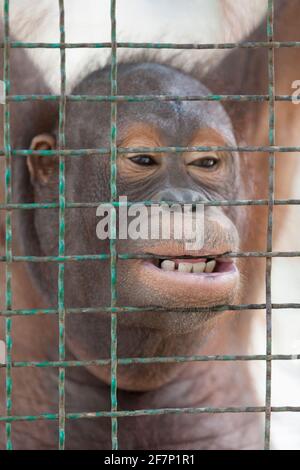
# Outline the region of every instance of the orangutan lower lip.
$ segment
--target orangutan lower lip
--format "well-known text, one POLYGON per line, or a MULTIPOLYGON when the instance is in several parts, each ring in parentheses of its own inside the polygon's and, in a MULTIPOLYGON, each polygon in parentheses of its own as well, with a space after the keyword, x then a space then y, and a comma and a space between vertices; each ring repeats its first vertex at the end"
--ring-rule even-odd
POLYGON ((174 305, 174 307, 198 306, 202 305, 206 307, 216 305, 230 304, 234 299, 238 289, 240 277, 240 273, 235 261, 223 255, 207 255, 202 257, 200 253, 198 258, 183 255, 174 249, 175 254, 174 258, 169 252, 167 257, 161 253, 159 258, 156 256, 151 259, 139 261, 141 269, 139 275, 142 283, 144 282, 146 289, 150 289, 154 294, 160 291, 162 285, 164 288, 164 298, 159 297, 157 305, 174 305), (185 264, 180 267, 181 263, 185 264))
MULTIPOLYGON (((186 295, 186 305, 195 304, 203 301, 206 305, 222 303, 228 298, 229 300, 236 290, 239 282, 239 271, 235 263, 231 260, 208 260, 204 263, 203 259, 199 259, 189 260, 189 264, 185 259, 178 260, 186 264, 180 269, 171 270, 171 264, 169 270, 163 269, 153 261, 147 261, 143 262, 148 286, 152 285, 155 286, 163 284, 166 290, 172 297, 175 303, 175 299, 180 295, 186 295), (207 270, 201 272, 203 266, 196 266, 203 262, 207 270), (192 271, 188 270, 187 263, 192 267, 192 271), (216 263, 212 271, 213 264, 208 264, 212 261, 216 263)), ((173 261, 176 265, 176 259, 170 258, 166 261, 173 261)), ((179 262, 178 268, 181 266, 179 262)))

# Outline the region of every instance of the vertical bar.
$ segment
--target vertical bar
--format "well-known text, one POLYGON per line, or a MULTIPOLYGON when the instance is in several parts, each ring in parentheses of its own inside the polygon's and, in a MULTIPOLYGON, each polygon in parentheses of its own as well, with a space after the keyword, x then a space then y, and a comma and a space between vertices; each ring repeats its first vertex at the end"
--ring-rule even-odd
MULTIPOLYGON (((65 166, 65 158, 60 151, 65 149, 65 135, 66 89, 66 71, 65 48, 60 47, 60 75, 61 79, 60 88, 59 119, 59 251, 59 256, 65 256, 65 166)), ((59 263, 58 280, 58 299, 59 321, 59 361, 65 361, 65 311, 64 288, 64 281, 65 267, 64 263, 59 263)), ((60 366, 59 371, 59 450, 64 450, 65 444, 65 368, 60 366)), ((64 0, 59 0, 59 11, 60 43, 65 44, 64 0)))
MULTIPOLYGON (((117 314, 113 310, 117 302, 117 292, 116 288, 117 276, 116 230, 116 212, 112 210, 111 227, 110 252, 111 258, 110 268, 111 272, 111 360, 111 412, 117 411, 117 314)), ((117 102, 111 102, 111 134, 110 138, 111 156, 111 176, 110 180, 111 190, 111 202, 116 201, 117 195, 117 102)), ((111 96, 117 95, 117 53, 116 30, 116 0, 111 0, 111 73, 110 77, 111 83, 111 96)), ((116 417, 112 417, 111 421, 112 445, 113 450, 118 450, 118 423, 116 417)))
MULTIPOLYGON (((274 48, 271 46, 268 51, 269 103, 269 146, 275 146, 275 79, 274 56, 274 48)), ((267 257, 266 260, 266 355, 271 357, 272 351, 272 295, 271 291, 272 269, 272 257, 267 257)), ((275 152, 269 153, 269 173, 268 216, 267 245, 267 252, 272 252, 273 246, 273 215, 275 187, 275 152)), ((271 358, 267 358, 266 363, 266 396, 265 405, 266 409, 265 416, 265 442, 264 446, 266 451, 270 449, 271 425, 271 396, 272 362, 271 358)), ((274 36, 274 0, 268 0, 267 31, 268 42, 273 42, 274 36)))
MULTIPOLYGON (((5 227, 5 255, 6 259, 5 266, 5 302, 6 310, 12 310, 12 295, 11 284, 12 276, 11 272, 12 254, 12 214, 10 210, 6 210, 5 227)), ((10 130, 10 106, 5 99, 4 110, 4 141, 5 163, 5 203, 8 204, 12 202, 12 170, 11 153, 10 130)), ((11 417, 12 411, 12 322, 12 318, 6 316, 5 323, 6 351, 6 415, 11 417)), ((9 0, 4 0, 4 76, 3 78, 5 85, 6 96, 10 93, 10 54, 9 21, 9 0)), ((11 433, 12 423, 6 423, 6 450, 12 450, 12 442, 11 433)))

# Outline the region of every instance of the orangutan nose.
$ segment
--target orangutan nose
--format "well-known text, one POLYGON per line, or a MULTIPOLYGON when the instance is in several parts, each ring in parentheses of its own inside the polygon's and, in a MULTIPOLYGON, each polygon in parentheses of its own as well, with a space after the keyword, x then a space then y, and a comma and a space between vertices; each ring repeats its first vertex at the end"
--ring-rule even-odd
POLYGON ((181 205, 184 204, 196 204, 201 202, 201 198, 200 193, 196 192, 196 191, 184 188, 169 188, 164 190, 157 193, 152 199, 158 202, 165 202, 175 204, 177 203, 181 205))

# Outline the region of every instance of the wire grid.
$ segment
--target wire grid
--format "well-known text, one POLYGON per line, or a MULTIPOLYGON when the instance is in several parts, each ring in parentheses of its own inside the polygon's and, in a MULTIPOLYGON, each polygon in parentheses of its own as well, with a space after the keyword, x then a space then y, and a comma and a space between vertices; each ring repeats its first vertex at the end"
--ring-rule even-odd
MULTIPOLYGON (((0 422, 6 422, 6 448, 10 451, 13 447, 11 435, 12 422, 21 421, 50 420, 59 421, 59 449, 65 449, 65 420, 110 417, 112 422, 111 431, 112 449, 118 449, 118 417, 172 414, 230 413, 265 413, 265 449, 270 449, 271 414, 275 412, 300 412, 300 406, 271 406, 272 361, 285 360, 300 360, 300 355, 272 355, 272 309, 300 309, 300 303, 272 304, 271 288, 272 258, 277 257, 300 257, 300 252, 274 252, 272 243, 274 206, 289 205, 300 205, 300 199, 275 200, 274 194, 275 152, 300 152, 300 147, 279 147, 275 145, 275 101, 292 101, 292 96, 275 95, 274 48, 300 47, 300 42, 275 42, 273 37, 274 29, 274 0, 268 0, 267 31, 267 42, 253 42, 218 44, 118 43, 116 35, 116 0, 111 0, 111 43, 65 43, 64 10, 64 0, 59 0, 59 15, 60 43, 26 43, 10 41, 9 28, 9 0, 4 0, 4 42, 0 46, 3 50, 4 60, 4 80, 6 88, 6 100, 4 106, 4 149, 0 149, 0 156, 5 156, 5 203, 0 204, 0 209, 6 212, 5 226, 6 230, 5 256, 0 257, 0 262, 5 263, 5 309, 0 311, 0 318, 5 318, 6 350, 6 364, 0 364, 6 371, 6 416, 0 416, 0 422), (111 156, 111 203, 118 208, 122 204, 117 201, 117 155, 127 152, 202 152, 224 150, 269 153, 269 198, 259 200, 207 201, 206 206, 268 206, 268 226, 266 252, 228 253, 229 257, 266 257, 266 303, 239 305, 220 305, 208 311, 266 310, 267 341, 266 355, 230 355, 117 358, 117 314, 153 310, 153 307, 117 307, 117 259, 147 258, 147 255, 117 254, 114 236, 110 242, 110 254, 65 256, 65 210, 69 208, 98 207, 99 203, 73 203, 65 200, 65 157, 77 157, 87 155, 98 156, 109 152, 111 156), (265 95, 148 96, 121 96, 117 94, 117 48, 169 49, 214 49, 257 48, 268 48, 269 93, 265 95), (269 146, 219 147, 185 147, 125 148, 117 147, 117 104, 124 101, 136 102, 151 101, 251 101, 269 103, 269 146), (243 407, 164 408, 127 411, 118 411, 117 392, 117 365, 187 362, 199 362, 203 361, 266 361, 266 391, 265 406, 243 407), (85 361, 65 361, 65 314, 97 313, 100 308, 65 308, 64 297, 64 273, 65 262, 74 262, 110 259, 111 275, 111 306, 100 309, 111 313, 111 358, 85 361), (59 101, 59 150, 54 151, 13 150, 10 144, 10 102, 45 100, 59 101), (9 56, 10 48, 47 48, 60 49, 61 86, 59 95, 10 95, 10 83, 9 56), (59 203, 14 204, 12 200, 11 157, 23 157, 29 155, 41 155, 51 157, 59 153, 59 203), (13 256, 11 214, 14 209, 31 210, 59 208, 59 236, 58 257, 13 256), (58 309, 40 309, 16 310, 12 308, 11 262, 58 262, 58 309), (57 413, 22 416, 12 415, 12 367, 25 367, 58 368, 59 405, 57 413), (65 114, 67 101, 111 101, 111 129, 110 148, 65 150, 65 114), (66 48, 111 48, 111 96, 66 95, 66 68, 65 52, 66 48), (19 316, 57 315, 59 323, 59 361, 12 361, 12 317, 19 316), (65 368, 82 366, 111 366, 111 410, 107 412, 102 411, 74 413, 65 413, 65 368)), ((113 217, 111 231, 116 234, 116 221, 113 217)), ((196 311, 202 312, 208 310, 200 307, 196 311)), ((145 204, 151 205, 153 201, 144 201, 145 204)), ((166 310, 162 306, 158 311, 166 310)))

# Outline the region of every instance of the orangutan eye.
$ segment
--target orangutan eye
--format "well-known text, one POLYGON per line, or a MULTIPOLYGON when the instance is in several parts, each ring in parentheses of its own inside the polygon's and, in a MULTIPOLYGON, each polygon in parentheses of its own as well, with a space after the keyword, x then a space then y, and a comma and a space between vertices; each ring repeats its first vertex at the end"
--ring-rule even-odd
POLYGON ((194 162, 189 163, 189 165, 195 166, 199 168, 210 169, 212 169, 216 167, 219 163, 219 159, 213 156, 206 156, 208 157, 203 157, 193 161, 194 162))
POLYGON ((147 155, 138 155, 130 158, 131 161, 136 164, 142 166, 151 166, 156 165, 156 163, 154 159, 151 156, 147 155))

